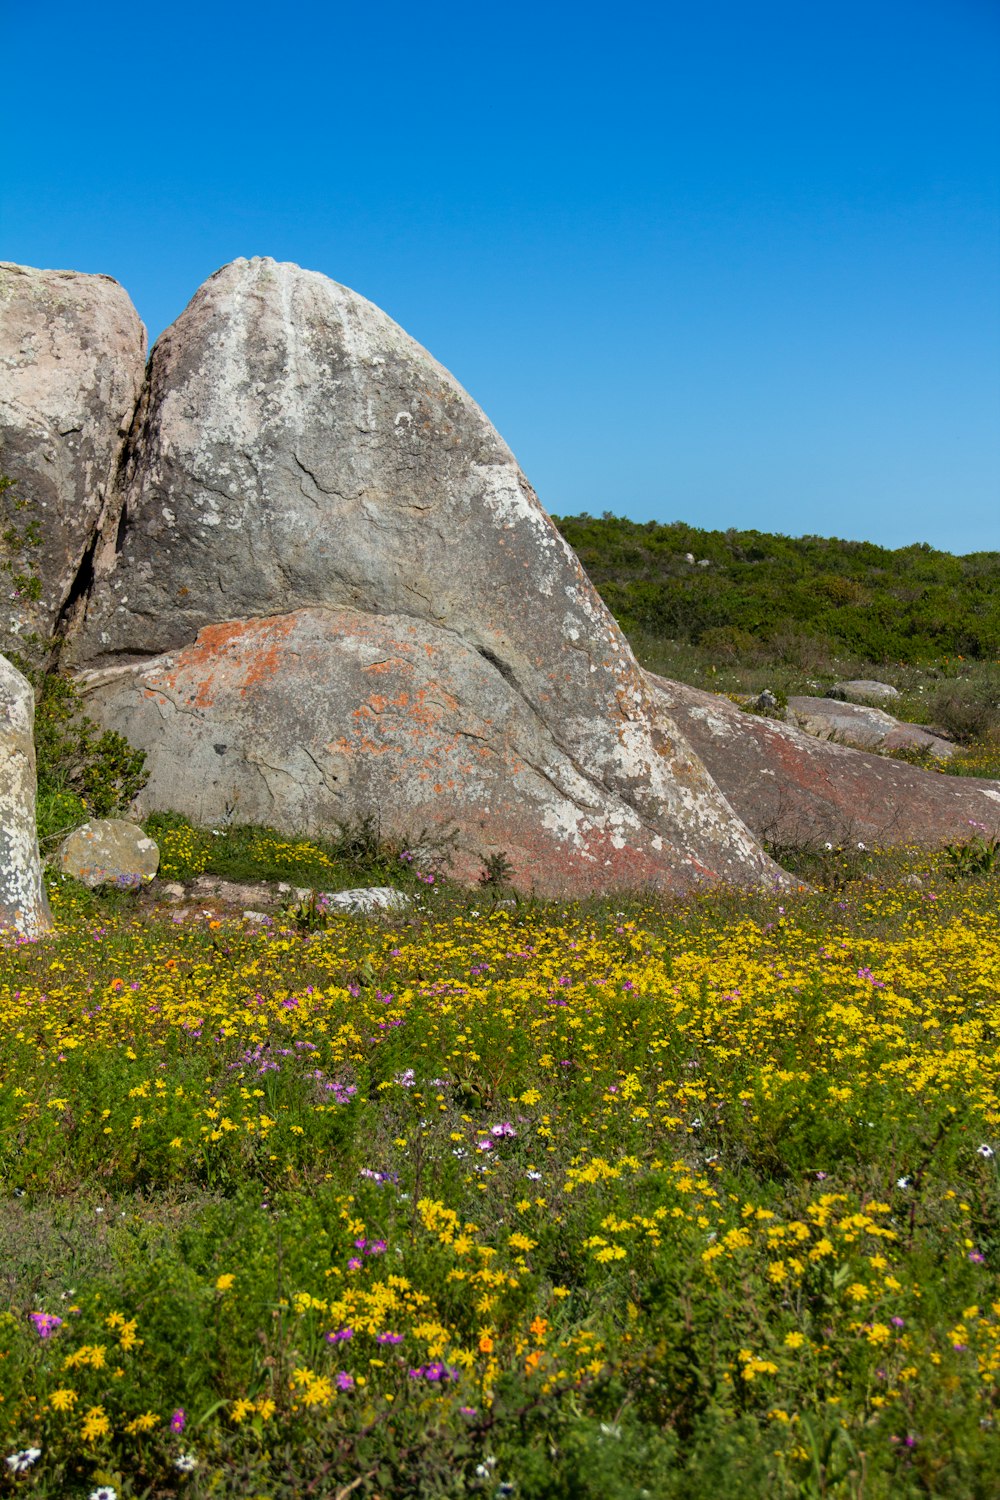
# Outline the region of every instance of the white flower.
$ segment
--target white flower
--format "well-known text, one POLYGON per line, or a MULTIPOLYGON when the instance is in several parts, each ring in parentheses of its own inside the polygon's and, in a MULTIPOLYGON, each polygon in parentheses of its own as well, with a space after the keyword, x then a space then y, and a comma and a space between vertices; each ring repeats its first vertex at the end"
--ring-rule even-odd
POLYGON ((541 1172, 530 1170, 526 1173, 528 1180, 534 1181, 538 1181, 542 1180, 542 1176, 541 1172))
POLYGON ((117 1491, 113 1486, 103 1485, 91 1492, 89 1500, 117 1500, 117 1491))
POLYGON ((995 1153, 992 1148, 988 1145, 984 1143, 977 1148, 977 1153, 985 1159, 992 1159, 995 1153))
POLYGON ((41 1448, 28 1448, 7 1456, 5 1460, 7 1466, 15 1474, 23 1472, 30 1468, 41 1455, 41 1448))
POLYGON ((904 1190, 907 1189, 911 1186, 911 1178, 904 1176, 897 1180, 896 1187, 904 1190))
POLYGON ((496 1465, 497 1461, 496 1457, 491 1455, 486 1457, 483 1462, 476 1466, 476 1475, 481 1478, 489 1477, 490 1472, 496 1465))
POLYGON ((862 842, 859 841, 857 845, 858 849, 862 851, 866 851, 866 845, 862 842))
POLYGON ((188 1473, 194 1470, 197 1466, 197 1458, 192 1454, 181 1454, 174 1462, 174 1468, 183 1473, 188 1473))

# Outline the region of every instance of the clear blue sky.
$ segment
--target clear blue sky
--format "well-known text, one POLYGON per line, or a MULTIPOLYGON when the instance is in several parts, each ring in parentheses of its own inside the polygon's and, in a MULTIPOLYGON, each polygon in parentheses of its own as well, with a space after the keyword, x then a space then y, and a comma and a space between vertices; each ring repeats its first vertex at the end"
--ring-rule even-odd
POLYGON ((124 283, 154 338, 216 267, 239 255, 267 254, 327 273, 380 304, 458 376, 505 435, 548 509, 871 539, 893 546, 921 539, 954 551, 1000 548, 1000 11, 998 0, 666 0, 661 5, 325 3, 86 6, 54 2, 6 8, 0 259, 110 273, 124 283))

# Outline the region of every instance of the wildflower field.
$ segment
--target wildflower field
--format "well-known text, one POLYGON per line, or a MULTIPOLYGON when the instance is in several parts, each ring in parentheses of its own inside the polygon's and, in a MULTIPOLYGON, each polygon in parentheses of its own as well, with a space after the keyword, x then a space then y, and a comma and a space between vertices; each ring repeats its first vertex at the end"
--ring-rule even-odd
POLYGON ((418 1497, 995 1496, 998 1492, 1000 1039, 998 872, 967 878, 925 859, 919 886, 870 875, 779 897, 721 893, 679 901, 640 896, 592 906, 501 905, 482 895, 429 888, 410 919, 333 918, 321 929, 168 920, 134 904, 100 912, 68 883, 53 887, 57 934, 1 950, 0 1021, 0 1492, 60 1496, 418 1497))

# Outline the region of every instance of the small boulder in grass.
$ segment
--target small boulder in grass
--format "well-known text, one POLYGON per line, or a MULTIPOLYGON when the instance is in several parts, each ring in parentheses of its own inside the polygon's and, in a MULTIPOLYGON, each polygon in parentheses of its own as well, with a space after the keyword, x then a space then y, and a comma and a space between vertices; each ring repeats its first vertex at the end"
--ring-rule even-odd
POLYGON ((62 843, 56 857, 56 867, 91 888, 113 884, 121 889, 136 889, 154 879, 159 863, 159 848, 139 825, 120 819, 91 820, 72 832, 62 843))
MULTIPOLYGON (((374 912, 403 912, 411 906, 411 898, 404 892, 392 887, 366 887, 332 892, 319 892, 319 899, 324 909, 358 915, 374 912)), ((310 895, 307 890, 298 893, 301 899, 310 895)))
POLYGON ((841 701, 861 704, 890 702, 899 697, 899 692, 894 686, 874 680, 862 679, 836 683, 826 692, 826 697, 841 701))

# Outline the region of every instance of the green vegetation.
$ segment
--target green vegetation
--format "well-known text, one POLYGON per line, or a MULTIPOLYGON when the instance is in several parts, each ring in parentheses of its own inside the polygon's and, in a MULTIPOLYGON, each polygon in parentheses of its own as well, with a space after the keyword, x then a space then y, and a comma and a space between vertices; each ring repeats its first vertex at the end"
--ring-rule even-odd
POLYGON ((52 882, 57 935, 0 951, 0 1457, 10 1457, 0 1485, 55 1500, 82 1500, 108 1486, 122 1500, 326 1496, 403 1500, 712 1500, 722 1491, 750 1500, 985 1500, 995 1492, 1000 1349, 996 1262, 1000 1249, 997 868, 976 845, 968 857, 827 852, 827 887, 779 896, 719 892, 681 902, 641 896, 588 905, 491 907, 487 891, 428 885, 409 919, 332 919, 319 931, 203 920, 160 923, 141 906, 82 908, 70 882, 52 882))
POLYGON ((671 640, 700 644, 724 656, 778 655, 814 647, 831 655, 884 663, 921 663, 956 655, 984 661, 1000 659, 1000 551, 957 557, 920 544, 892 551, 872 544, 814 537, 792 538, 754 531, 705 531, 682 524, 637 523, 606 514, 601 520, 583 515, 556 521, 625 631, 647 631, 671 640))
POLYGON ((959 775, 1000 776, 1000 551, 956 557, 920 544, 892 551, 869 544, 813 537, 793 538, 753 531, 709 532, 682 524, 637 523, 607 514, 598 519, 587 514, 555 520, 630 640, 642 666, 672 679, 727 694, 757 694, 766 686, 780 697, 821 692, 838 679, 875 677, 896 687, 903 696, 891 708, 898 718, 939 727, 959 740, 963 751, 940 769, 959 775))
POLYGON ((267 881, 294 883, 297 887, 330 890, 358 884, 414 884, 412 850, 383 838, 377 819, 373 815, 348 825, 329 837, 294 838, 260 825, 226 824, 216 829, 197 829, 185 816, 174 813, 154 813, 144 820, 145 831, 156 840, 160 853, 159 875, 167 881, 186 881, 205 874, 236 882, 267 881))

